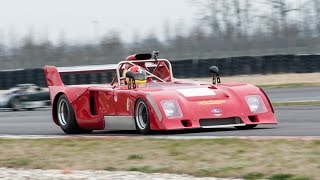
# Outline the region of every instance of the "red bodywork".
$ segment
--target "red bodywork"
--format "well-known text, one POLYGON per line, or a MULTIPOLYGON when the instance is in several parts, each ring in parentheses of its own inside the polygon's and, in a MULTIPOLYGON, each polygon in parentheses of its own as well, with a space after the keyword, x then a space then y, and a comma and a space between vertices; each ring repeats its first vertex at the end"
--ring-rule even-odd
MULTIPOLYGON (((215 85, 194 81, 173 79, 172 74, 171 65, 163 61, 159 60, 151 64, 153 70, 149 71, 164 81, 153 80, 148 81, 146 87, 138 87, 134 89, 128 89, 127 85, 121 83, 121 79, 116 76, 112 85, 107 84, 91 85, 64 85, 60 77, 60 73, 68 73, 68 71, 60 72, 55 66, 45 66, 44 69, 50 93, 52 105, 52 113, 54 122, 59 126, 56 113, 56 107, 57 101, 60 95, 65 94, 73 107, 78 125, 83 129, 94 130, 109 129, 108 124, 108 118, 121 117, 127 117, 132 120, 134 115, 135 103, 141 98, 147 102, 150 113, 150 128, 153 130, 165 130, 218 127, 233 126, 239 126, 255 124, 278 124, 269 100, 265 93, 259 88, 249 84, 237 83, 219 84, 215 85), (162 103, 167 100, 177 102, 181 110, 182 115, 178 117, 168 118, 165 113, 162 103), (250 96, 260 96, 264 105, 264 111, 259 113, 252 113, 246 100, 250 96), (118 84, 113 83, 120 80, 118 84)), ((121 75, 120 71, 125 68, 126 63, 120 64, 104 68, 99 68, 87 70, 86 69, 71 71, 72 72, 111 71, 119 71, 117 75, 121 75)), ((145 65, 145 63, 130 57, 131 63, 139 63, 145 65)), ((147 66, 143 67, 148 70, 147 66)))

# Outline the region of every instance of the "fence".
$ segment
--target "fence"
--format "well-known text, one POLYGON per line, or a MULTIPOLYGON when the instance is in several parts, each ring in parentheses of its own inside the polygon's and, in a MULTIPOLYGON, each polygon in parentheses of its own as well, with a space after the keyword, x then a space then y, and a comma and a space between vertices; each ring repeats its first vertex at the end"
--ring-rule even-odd
MULTIPOLYGON (((171 61, 173 69, 174 77, 180 78, 201 77, 207 77, 210 75, 208 70, 210 66, 215 65, 219 67, 221 76, 225 76, 247 74, 260 74, 283 73, 303 73, 320 72, 320 55, 271 55, 273 56, 245 57, 237 57, 217 59, 193 59, 187 60, 171 61)), ((0 71, 0 89, 7 89, 17 84, 30 83, 36 84, 45 88, 46 84, 43 69, 39 68, 34 69, 10 70, 0 71)), ((111 81, 113 74, 107 73, 95 73, 93 74, 70 74, 61 76, 65 84, 69 84, 100 83, 111 81)))

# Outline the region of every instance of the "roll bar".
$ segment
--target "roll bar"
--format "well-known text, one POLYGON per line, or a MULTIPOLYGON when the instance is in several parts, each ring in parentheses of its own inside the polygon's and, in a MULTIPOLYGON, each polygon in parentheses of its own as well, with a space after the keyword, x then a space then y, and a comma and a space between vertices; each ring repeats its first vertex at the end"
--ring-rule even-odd
MULTIPOLYGON (((124 68, 122 67, 127 64, 131 65, 133 66, 138 64, 135 63, 139 63, 143 62, 145 63, 149 62, 154 64, 150 65, 146 65, 146 67, 158 67, 161 62, 163 62, 167 64, 170 72, 170 81, 173 82, 173 75, 171 63, 166 59, 156 59, 158 60, 152 59, 150 59, 148 60, 123 61, 120 61, 117 65, 116 71, 116 75, 112 81, 111 84, 112 86, 117 78, 118 84, 119 87, 120 85, 121 80, 125 79, 125 77, 121 77, 120 74, 120 70, 124 68)), ((147 70, 146 69, 147 77, 153 77, 157 79, 162 82, 166 82, 166 81, 155 75, 147 70)))

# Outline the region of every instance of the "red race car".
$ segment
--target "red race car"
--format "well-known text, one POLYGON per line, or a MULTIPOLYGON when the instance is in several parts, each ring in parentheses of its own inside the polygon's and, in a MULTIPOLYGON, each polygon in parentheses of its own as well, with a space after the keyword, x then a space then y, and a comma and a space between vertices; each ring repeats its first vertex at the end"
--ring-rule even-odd
POLYGON ((277 124, 273 108, 265 92, 260 88, 249 84, 237 83, 221 83, 218 68, 214 66, 210 67, 209 69, 213 76, 213 84, 195 81, 174 79, 171 64, 167 59, 157 59, 158 53, 150 54, 138 54, 129 56, 127 59, 116 64, 101 66, 89 66, 85 69, 82 67, 71 67, 57 68, 53 66, 45 66, 44 69, 46 78, 50 93, 52 109, 53 120, 66 134, 89 133, 95 130, 137 130, 143 134, 147 134, 154 130, 173 130, 182 129, 235 127, 238 129, 250 129, 260 124, 277 124), (64 85, 61 78, 60 73, 106 72, 109 71, 114 71, 116 75, 110 84, 86 85, 64 85))

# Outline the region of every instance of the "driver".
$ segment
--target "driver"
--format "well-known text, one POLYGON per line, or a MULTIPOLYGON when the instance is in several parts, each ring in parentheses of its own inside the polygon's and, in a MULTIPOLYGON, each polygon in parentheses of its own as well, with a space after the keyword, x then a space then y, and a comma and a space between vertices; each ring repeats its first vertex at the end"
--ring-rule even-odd
MULTIPOLYGON (((124 77, 125 75, 125 73, 129 71, 133 72, 134 74, 135 83, 137 86, 138 87, 145 87, 146 85, 146 79, 147 77, 146 72, 141 66, 135 65, 133 66, 131 66, 128 70, 123 72, 124 77)), ((129 82, 129 80, 127 77, 126 79, 126 84, 130 83, 129 82)))

